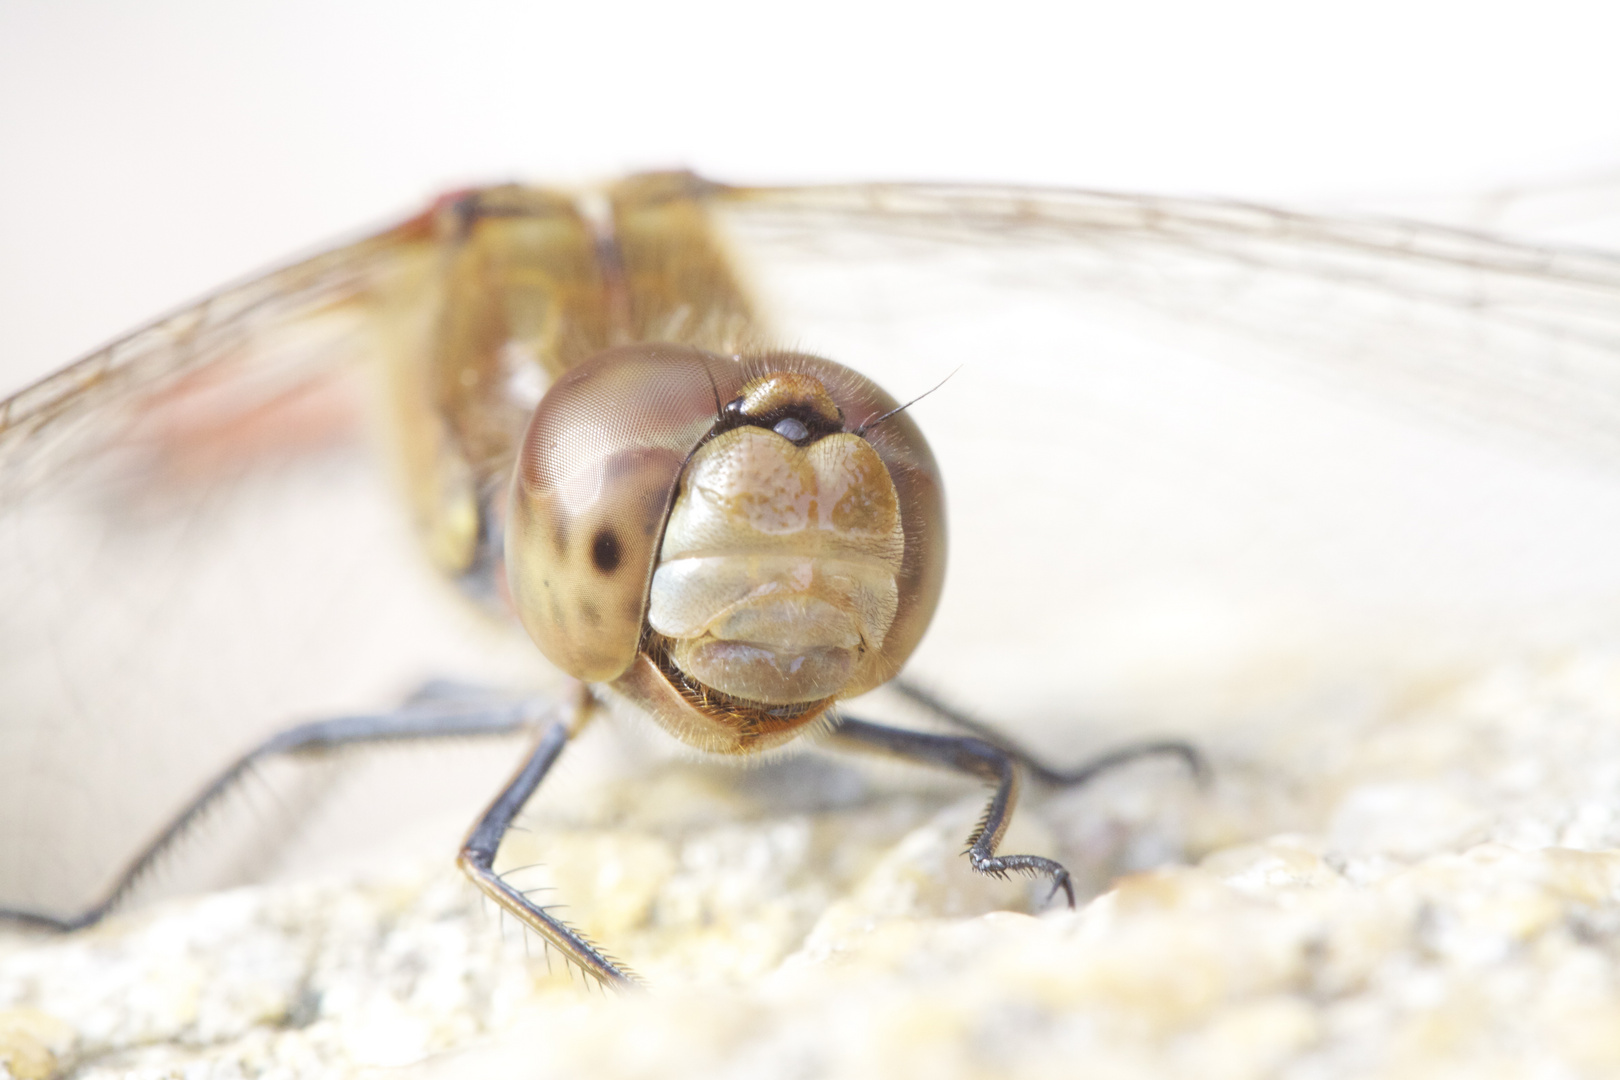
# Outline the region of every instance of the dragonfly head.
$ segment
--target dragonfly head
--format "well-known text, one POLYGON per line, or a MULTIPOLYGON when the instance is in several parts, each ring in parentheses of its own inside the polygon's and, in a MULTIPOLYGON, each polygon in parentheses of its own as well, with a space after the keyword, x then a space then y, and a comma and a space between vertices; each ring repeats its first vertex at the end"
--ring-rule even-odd
POLYGON ((686 743, 714 752, 747 755, 785 743, 828 714, 834 701, 870 690, 896 674, 928 627, 942 586, 945 551, 944 505, 937 467, 918 427, 904 414, 864 427, 895 408, 894 400, 865 378, 825 358, 785 352, 725 357, 682 346, 640 345, 610 349, 569 372, 546 393, 529 425, 514 474, 506 542, 507 576, 521 620, 546 657, 573 676, 612 688, 686 743))

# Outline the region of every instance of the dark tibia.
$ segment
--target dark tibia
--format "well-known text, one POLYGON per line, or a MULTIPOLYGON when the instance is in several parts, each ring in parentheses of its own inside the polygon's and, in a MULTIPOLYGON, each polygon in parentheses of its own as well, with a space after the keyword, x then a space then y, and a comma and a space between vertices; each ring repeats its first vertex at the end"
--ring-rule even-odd
POLYGON ((1006 750, 986 740, 970 736, 950 736, 908 731, 845 717, 832 736, 834 741, 855 749, 877 752, 954 769, 994 783, 995 791, 981 821, 969 838, 967 852, 972 868, 977 872, 1004 878, 1011 872, 1045 875, 1053 881, 1052 896, 1061 888, 1071 909, 1076 903, 1069 871, 1054 860, 1032 855, 997 856, 996 851, 1009 823, 1019 788, 1018 760, 1006 750))
POLYGON ((905 697, 954 725, 1002 749, 1039 781, 1054 786, 1072 786, 1086 783, 1106 771, 1145 757, 1167 755, 1181 758, 1199 784, 1208 782, 1210 769, 1202 753, 1190 743, 1178 740, 1161 740, 1123 746, 1073 768, 1063 769, 1048 765, 1006 735, 951 705, 930 691, 906 680, 896 680, 890 685, 905 697))
POLYGON ((474 825, 461 850, 457 863, 482 892, 541 936, 603 985, 621 989, 639 985, 639 979, 621 963, 603 952, 579 932, 551 914, 546 907, 535 904, 493 871, 493 864, 501 842, 514 819, 538 787, 560 755, 571 734, 568 722, 556 721, 547 728, 522 767, 474 825))
POLYGON ((124 901, 147 872, 178 843, 210 808, 237 789, 242 779, 258 763, 272 757, 322 751, 359 744, 511 734, 535 726, 545 705, 533 701, 493 702, 451 684, 431 684, 400 708, 389 713, 340 717, 305 723, 270 736, 224 769, 126 865, 107 894, 96 904, 75 916, 63 917, 27 910, 0 908, 0 918, 62 931, 69 931, 95 924, 124 901))

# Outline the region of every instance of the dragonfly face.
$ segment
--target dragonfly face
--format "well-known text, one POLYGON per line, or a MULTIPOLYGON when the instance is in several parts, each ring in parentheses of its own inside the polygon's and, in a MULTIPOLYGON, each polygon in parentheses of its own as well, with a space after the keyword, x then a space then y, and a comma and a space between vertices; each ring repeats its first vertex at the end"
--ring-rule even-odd
POLYGON ((546 658, 577 678, 608 684, 683 741, 710 752, 745 755, 779 746, 822 718, 837 699, 871 690, 898 671, 928 625, 943 576, 943 507, 933 458, 913 423, 900 423, 896 403, 864 377, 822 358, 781 353, 729 358, 671 345, 609 349, 563 377, 541 403, 527 431, 513 475, 506 546, 508 580, 517 611, 546 658))
MULTIPOLYGON (((3 405, 0 440, 0 902, 72 911, 230 756, 292 720, 377 708, 431 676, 552 691, 562 682, 504 610, 508 593, 528 595, 533 504, 508 497, 526 430, 545 392, 605 350, 654 344, 725 358, 792 351, 831 357, 903 399, 964 370, 922 405, 927 444, 905 412, 862 436, 887 466, 904 540, 890 617, 884 582, 894 556, 880 524, 888 492, 858 460, 849 466, 874 513, 859 530, 816 530, 815 545, 858 563, 858 572, 793 593, 821 635, 784 648, 751 626, 735 590, 781 584, 803 551, 750 555, 746 574, 716 563, 691 607, 673 583, 697 563, 698 503, 667 503, 671 459, 691 478, 727 472, 690 455, 748 380, 682 387, 697 432, 626 459, 612 497, 642 504, 643 535, 614 534, 628 590, 598 612, 610 634, 588 641, 541 608, 523 620, 580 677, 625 686, 659 717, 693 717, 683 679, 777 710, 854 694, 898 668, 1056 752, 1231 721, 1345 686, 1394 686, 1397 673, 1486 642, 1607 627, 1620 607, 1620 452, 1620 272, 1606 256, 1549 252, 1403 223, 1328 221, 1254 207, 1085 193, 900 186, 754 190, 655 176, 587 199, 516 186, 457 195, 400 226, 236 287, 136 333, 3 405), (498 617, 475 615, 423 568, 429 561, 498 617), (760 676, 802 658, 813 674, 791 689, 760 676), (952 537, 950 587, 945 588, 942 521, 952 537), (775 659, 734 662, 764 644, 775 659)), ((811 450, 772 426, 725 431, 702 446, 769 436, 773 467, 804 476, 811 450)), ((588 582, 614 557, 584 509, 567 557, 588 582)), ((850 433, 871 411, 846 405, 832 377, 822 382, 850 433)), ((595 588, 557 600, 583 615, 595 588)), ((795 422, 816 427, 813 389, 795 422)))

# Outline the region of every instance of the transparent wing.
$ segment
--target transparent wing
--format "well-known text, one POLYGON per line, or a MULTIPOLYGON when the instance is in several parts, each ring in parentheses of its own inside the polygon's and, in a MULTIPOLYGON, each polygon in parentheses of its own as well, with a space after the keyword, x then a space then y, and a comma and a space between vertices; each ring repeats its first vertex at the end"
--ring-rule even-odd
MULTIPOLYGON (((1620 601, 1620 428, 1620 266, 1603 255, 1540 249, 1414 224, 1314 219, 1258 207, 1090 194, 905 186, 704 191, 707 205, 783 343, 850 363, 903 400, 962 370, 914 409, 945 474, 953 548, 941 612, 912 665, 917 678, 1059 753, 1155 731, 1185 731, 1263 713, 1329 709, 1346 696, 1397 695, 1490 649, 1550 647, 1614 630, 1620 601)), ((244 285, 138 334, 8 403, 0 443, 0 678, 8 707, 0 732, 0 901, 72 909, 230 754, 292 720, 387 705, 421 679, 450 676, 515 685, 546 680, 527 643, 461 604, 426 570, 369 427, 376 334, 426 335, 439 242, 418 223, 244 285)))
POLYGON ((1360 207, 1357 200, 1334 208, 1341 211, 1356 210, 1450 225, 1534 242, 1620 251, 1620 171, 1610 169, 1573 174, 1551 182, 1502 186, 1480 192, 1379 197, 1360 207))
POLYGON ((985 713, 1049 731, 1050 745, 1120 737, 1109 724, 1179 730, 1350 695, 1391 694, 1494 648, 1548 646, 1615 629, 1620 609, 1620 261, 1600 253, 1521 246, 1491 237, 1397 221, 1320 219, 1257 206, 1087 193, 885 185, 718 193, 714 205, 769 311, 794 345, 857 365, 903 399, 962 369, 915 410, 942 460, 953 534, 944 605, 911 670, 985 713))
POLYGON ((894 272, 916 275, 924 264, 979 291, 973 305, 1000 304, 1009 291, 1072 309, 1125 310, 1149 318, 1161 334, 1168 329, 1214 331, 1254 355, 1240 363, 1293 366, 1309 376, 1379 391, 1389 406, 1417 406, 1480 426, 1526 430, 1610 460, 1620 451, 1620 371, 1613 359, 1620 346, 1620 260, 1610 253, 1523 245, 1492 236, 1399 220, 1321 218, 1255 205, 1095 193, 873 184, 859 187, 727 191, 718 202, 740 240, 784 287, 804 288, 803 276, 818 262, 846 280, 866 261, 889 265, 869 271, 916 295, 894 272))
MULTIPOLYGON (((483 627, 425 572, 376 446, 372 360, 401 308, 424 307, 435 241, 421 219, 219 293, 116 342, 0 406, 0 744, 0 902, 69 913, 105 886, 111 874, 230 757, 291 720, 391 704, 425 673, 476 676, 499 664, 501 632, 483 627)), ((243 865, 263 860, 257 850, 237 853, 243 865)))

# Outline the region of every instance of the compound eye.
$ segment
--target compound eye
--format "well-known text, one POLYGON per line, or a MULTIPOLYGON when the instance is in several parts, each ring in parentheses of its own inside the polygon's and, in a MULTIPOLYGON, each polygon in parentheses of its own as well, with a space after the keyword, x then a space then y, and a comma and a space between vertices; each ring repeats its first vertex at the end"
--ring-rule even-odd
POLYGON ((790 416, 777 421, 772 430, 777 434, 791 442, 798 443, 808 437, 810 433, 808 426, 799 419, 790 416))
POLYGON ((633 664, 642 636, 648 590, 665 521, 685 460, 716 423, 714 401, 718 392, 733 392, 744 380, 738 364, 700 351, 672 345, 652 344, 608 349, 567 372, 550 388, 532 416, 514 471, 505 540, 507 580, 517 612, 541 651, 561 669, 585 681, 612 681, 633 664))

